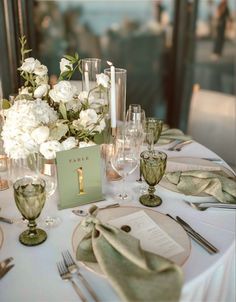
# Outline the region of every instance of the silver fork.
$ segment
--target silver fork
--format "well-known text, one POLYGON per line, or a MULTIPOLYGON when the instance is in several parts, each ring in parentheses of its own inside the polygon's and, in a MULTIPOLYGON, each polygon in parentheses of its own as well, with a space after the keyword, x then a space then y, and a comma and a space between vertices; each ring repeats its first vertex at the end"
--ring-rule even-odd
POLYGON ((197 210, 204 211, 208 209, 209 208, 214 208, 231 209, 236 209, 236 204, 223 203, 217 202, 219 203, 194 203, 187 201, 184 200, 184 202, 193 208, 197 210))
POLYGON ((14 266, 14 264, 8 266, 8 264, 14 259, 11 257, 9 258, 8 258, 0 262, 0 279, 6 275, 14 266))
POLYGON ((63 252, 62 251, 62 256, 65 264, 70 273, 76 273, 88 291, 96 302, 99 302, 99 300, 97 296, 94 291, 89 284, 82 274, 80 273, 78 265, 76 264, 69 251, 68 250, 63 252))
POLYGON ((181 151, 184 146, 189 144, 192 143, 192 140, 189 140, 185 141, 177 141, 174 145, 167 149, 169 151, 181 151))
POLYGON ((87 300, 82 292, 78 286, 74 281, 72 277, 72 275, 67 268, 63 261, 61 261, 57 263, 57 267, 60 275, 63 280, 67 280, 70 281, 74 289, 79 297, 81 298, 82 302, 87 302, 87 300))

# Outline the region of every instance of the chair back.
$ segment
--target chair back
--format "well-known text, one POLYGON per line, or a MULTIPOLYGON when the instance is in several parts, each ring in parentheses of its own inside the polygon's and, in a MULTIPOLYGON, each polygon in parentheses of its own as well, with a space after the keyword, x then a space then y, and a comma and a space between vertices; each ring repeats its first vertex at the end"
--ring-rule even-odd
POLYGON ((220 156, 230 165, 236 167, 236 96, 232 95, 229 95, 217 92, 204 90, 199 90, 194 92, 191 101, 188 122, 188 127, 187 132, 197 141, 210 149, 220 156))

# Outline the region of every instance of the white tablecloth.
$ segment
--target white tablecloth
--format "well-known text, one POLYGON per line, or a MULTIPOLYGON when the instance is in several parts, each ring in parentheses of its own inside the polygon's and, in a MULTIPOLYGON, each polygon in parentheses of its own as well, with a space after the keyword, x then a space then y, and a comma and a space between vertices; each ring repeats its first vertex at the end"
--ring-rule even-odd
MULTIPOLYGON (((46 229, 48 236, 47 242, 35 247, 26 247, 19 243, 18 237, 25 227, 24 225, 15 223, 11 225, 0 222, 4 235, 4 241, 0 253, 0 260, 10 256, 14 258, 15 267, 0 281, 0 302, 43 302, 78 301, 79 299, 69 283, 62 281, 58 274, 56 264, 61 258, 61 251, 68 249, 72 251, 71 239, 73 231, 81 219, 73 214, 70 209, 58 211, 56 203, 58 197, 54 195, 54 198, 47 202, 41 215, 42 219, 47 215, 59 216, 63 222, 55 228, 46 229)), ((213 256, 209 254, 193 241, 190 256, 183 266, 185 282, 182 291, 181 301, 235 302, 235 228, 236 214, 235 210, 209 209, 203 212, 194 210, 182 201, 183 195, 168 191, 158 186, 157 189, 163 200, 162 205, 154 209, 162 213, 168 213, 174 216, 179 215, 221 251, 213 256)), ((81 271, 94 289, 101 301, 107 301, 112 302, 120 300, 105 278, 90 271, 81 265, 81 271)), ((20 215, 14 203, 13 193, 11 189, 0 192, 1 215, 20 219, 20 215)), ((197 143, 186 146, 181 152, 168 152, 169 156, 216 157, 214 153, 197 143)), ((140 185, 134 181, 137 177, 137 173, 130 176, 127 187, 134 197, 132 201, 122 204, 132 206, 142 206, 138 201, 140 185)), ((99 203, 99 206, 106 205, 114 201, 115 192, 119 191, 118 183, 106 184, 106 200, 99 203)), ((88 301, 93 301, 88 293, 88 301)), ((166 145, 159 149, 166 150, 166 145)), ((90 206, 86 204, 85 209, 90 206)))

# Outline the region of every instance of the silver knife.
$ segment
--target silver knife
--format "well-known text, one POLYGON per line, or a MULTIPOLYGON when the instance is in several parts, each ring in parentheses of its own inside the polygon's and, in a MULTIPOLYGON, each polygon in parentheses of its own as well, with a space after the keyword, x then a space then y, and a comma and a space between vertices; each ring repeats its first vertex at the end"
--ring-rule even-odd
POLYGON ((177 220, 169 214, 167 214, 165 215, 171 218, 181 225, 190 237, 206 250, 211 254, 214 254, 218 252, 219 251, 215 252, 215 248, 213 252, 212 248, 207 245, 203 242, 195 235, 191 232, 189 228, 188 228, 182 224, 177 220))
POLYGON ((212 254, 217 253, 220 251, 207 240, 194 230, 191 226, 178 216, 177 215, 176 219, 187 232, 188 230, 188 233, 193 239, 199 243, 201 243, 208 252, 212 254))
POLYGON ((13 264, 9 266, 8 266, 3 270, 2 271, 0 275, 0 279, 6 275, 14 266, 14 264, 13 264))
POLYGON ((0 221, 3 222, 11 224, 13 224, 13 220, 9 219, 10 218, 0 217, 0 221))

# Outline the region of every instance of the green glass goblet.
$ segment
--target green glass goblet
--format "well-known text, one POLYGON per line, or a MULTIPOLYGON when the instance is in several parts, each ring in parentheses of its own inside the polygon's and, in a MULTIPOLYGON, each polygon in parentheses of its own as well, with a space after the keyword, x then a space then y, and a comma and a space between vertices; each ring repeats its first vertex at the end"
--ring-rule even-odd
MULTIPOLYGON (((146 119, 146 127, 145 131, 148 133, 153 132, 153 144, 155 145, 158 141, 160 137, 162 131, 163 125, 163 121, 157 118, 153 117, 149 117, 147 118, 146 119)), ((148 142, 148 149, 151 150, 152 150, 153 147, 151 143, 148 142)))
POLYGON ((140 162, 141 166, 142 174, 145 180, 149 186, 148 190, 148 194, 145 194, 141 196, 140 195, 139 202, 146 206, 153 207, 161 205, 162 201, 160 197, 154 194, 155 190, 155 186, 159 183, 163 176, 165 172, 166 166, 167 156, 164 152, 152 151, 145 151, 141 153, 140 158, 140 162))
POLYGON ((16 181, 13 186, 14 190, 14 196, 17 208, 21 213, 24 218, 28 220, 28 229, 22 233, 21 233, 19 237, 19 241, 23 244, 29 246, 34 246, 40 244, 46 240, 47 236, 46 232, 42 229, 36 228, 37 225, 34 219, 38 218, 44 206, 46 198, 46 193, 45 188, 46 184, 44 180, 40 178, 27 176, 16 181))

